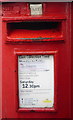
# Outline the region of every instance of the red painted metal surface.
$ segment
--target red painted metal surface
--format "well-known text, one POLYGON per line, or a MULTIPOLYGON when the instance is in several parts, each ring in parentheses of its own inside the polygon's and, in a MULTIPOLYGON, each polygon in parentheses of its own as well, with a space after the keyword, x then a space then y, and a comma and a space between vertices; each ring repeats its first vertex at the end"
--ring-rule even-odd
MULTIPOLYGON (((72 58, 73 54, 73 43, 71 45, 71 92, 72 90, 71 95, 71 117, 73 120, 73 56, 72 58)), ((73 33, 72 35, 73 31, 73 1, 71 4, 71 41, 73 42, 73 33)))
MULTIPOLYGON (((0 118, 2 118, 2 20, 0 15, 0 118)), ((1 8, 2 8, 1 4, 0 4, 0 11, 1 11, 1 8)), ((0 12, 1 13, 1 12, 0 12)))
MULTIPOLYGON (((3 97, 2 102, 3 103, 2 106, 3 118, 70 118, 71 116, 71 3, 44 3, 43 6, 43 15, 39 16, 35 16, 35 17, 30 15, 29 3, 3 3, 2 24, 2 29, 3 27, 2 34, 2 69, 3 67, 2 74, 2 93, 3 97), (56 58, 57 60, 57 66, 55 66, 56 71, 57 87, 54 89, 57 89, 56 96, 57 100, 56 104, 57 108, 56 112, 48 112, 50 111, 44 112, 40 111, 42 112, 37 111, 35 112, 31 111, 27 112, 18 112, 17 103, 18 103, 17 92, 17 77, 16 58, 16 51, 20 51, 22 55, 24 53, 26 53, 27 54, 31 52, 33 55, 34 51, 38 53, 41 51, 44 55, 47 51, 58 51, 56 58), (13 32, 10 25, 10 28, 7 27, 7 24, 12 23, 27 21, 27 20, 31 22, 33 19, 33 23, 35 21, 45 21, 47 20, 51 22, 55 21, 63 23, 63 25, 60 31, 60 33, 58 30, 55 30, 55 35, 53 35, 53 37, 57 36, 56 37, 52 42, 50 38, 50 41, 43 40, 34 42, 34 40, 24 41, 24 42, 20 39, 18 40, 21 42, 16 42, 16 40, 15 38, 24 38, 23 30, 13 28, 13 32), (61 40, 57 37, 61 37, 61 32, 62 34, 62 40, 61 40), (7 41, 9 41, 9 45, 8 43, 7 41)), ((42 37, 46 37, 46 36, 50 37, 52 31, 50 31, 50 35, 49 35, 41 30, 40 35, 42 35, 42 37)), ((34 38, 38 37, 38 32, 37 29, 34 33, 33 39, 34 38)), ((29 38, 32 33, 31 33, 29 29, 29 34, 25 34, 27 35, 25 36, 29 38)), ((25 29, 26 33, 28 32, 25 29)))

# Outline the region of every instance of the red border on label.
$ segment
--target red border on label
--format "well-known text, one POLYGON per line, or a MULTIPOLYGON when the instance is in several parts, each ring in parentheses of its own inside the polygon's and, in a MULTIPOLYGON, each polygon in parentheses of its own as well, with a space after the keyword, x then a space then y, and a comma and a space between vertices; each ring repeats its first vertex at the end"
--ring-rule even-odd
POLYGON ((20 50, 16 50, 15 52, 16 58, 16 77, 17 81, 16 82, 16 90, 17 96, 16 100, 17 106, 17 112, 56 112, 57 110, 57 55, 58 51, 26 51, 22 50, 24 51, 20 50), (19 90, 18 87, 19 89, 18 84, 18 56, 20 55, 54 55, 54 106, 50 108, 19 108, 19 90))

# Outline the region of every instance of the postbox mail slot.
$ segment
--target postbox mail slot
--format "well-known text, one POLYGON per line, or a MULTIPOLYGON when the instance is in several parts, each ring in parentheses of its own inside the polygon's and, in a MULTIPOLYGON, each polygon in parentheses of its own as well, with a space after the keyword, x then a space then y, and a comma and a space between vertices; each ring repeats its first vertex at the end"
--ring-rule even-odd
POLYGON ((19 22, 11 23, 7 23, 7 39, 8 37, 7 41, 19 42, 30 41, 53 41, 60 40, 64 40, 63 36, 64 37, 63 33, 62 28, 63 27, 62 22, 53 22, 55 21, 51 22, 39 21, 37 22, 19 22))

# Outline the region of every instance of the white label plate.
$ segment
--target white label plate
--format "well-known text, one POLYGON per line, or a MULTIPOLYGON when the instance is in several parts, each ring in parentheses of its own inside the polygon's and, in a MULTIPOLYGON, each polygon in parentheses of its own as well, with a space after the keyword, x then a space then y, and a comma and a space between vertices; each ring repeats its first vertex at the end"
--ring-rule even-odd
POLYGON ((21 55, 23 56, 18 56, 18 77, 19 93, 19 107, 22 108, 33 108, 31 107, 40 108, 48 107, 46 108, 53 107, 54 103, 54 56, 52 55, 21 55))
POLYGON ((42 4, 30 4, 31 15, 42 15, 42 4))

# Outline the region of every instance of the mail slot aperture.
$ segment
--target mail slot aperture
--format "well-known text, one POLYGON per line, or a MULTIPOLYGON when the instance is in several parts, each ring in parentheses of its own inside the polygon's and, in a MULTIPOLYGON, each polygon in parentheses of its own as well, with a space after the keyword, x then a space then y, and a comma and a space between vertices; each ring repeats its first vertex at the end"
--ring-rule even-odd
POLYGON ((7 23, 7 29, 8 27, 7 34, 7 39, 8 37, 7 41, 23 42, 28 41, 50 41, 61 40, 65 39, 63 38, 64 36, 62 30, 63 27, 62 22, 58 22, 52 21, 54 22, 48 21, 50 22, 46 21, 41 21, 35 22, 37 21, 33 22, 33 21, 31 22, 21 22, 7 23))

